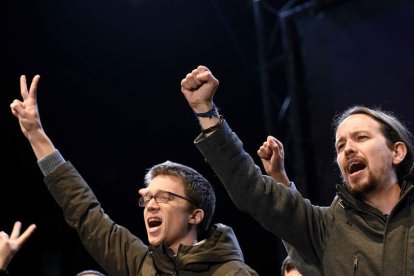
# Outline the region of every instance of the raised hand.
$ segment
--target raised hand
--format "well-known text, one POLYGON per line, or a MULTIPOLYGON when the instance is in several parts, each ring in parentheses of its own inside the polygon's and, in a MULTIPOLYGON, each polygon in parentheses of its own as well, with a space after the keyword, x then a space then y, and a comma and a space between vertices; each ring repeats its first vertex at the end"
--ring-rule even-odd
POLYGON ((187 74, 185 78, 181 82, 181 90, 188 102, 195 112, 205 112, 209 110, 213 104, 213 98, 219 84, 219 81, 214 77, 209 69, 205 66, 200 65, 190 73, 187 74))
POLYGON ((55 149, 52 143, 45 133, 42 126, 39 114, 37 99, 37 89, 40 78, 39 74, 35 76, 32 81, 29 90, 27 87, 26 76, 22 75, 20 78, 20 87, 22 99, 23 101, 15 99, 10 106, 12 114, 18 119, 22 132, 29 141, 38 160, 53 152, 55 149))
POLYGON ((28 91, 26 80, 26 78, 23 74, 20 78, 20 86, 22 101, 15 99, 10 106, 13 115, 18 118, 21 129, 24 135, 30 140, 30 134, 34 131, 42 128, 40 120, 38 108, 37 103, 37 89, 40 78, 37 74, 33 79, 28 91))
POLYGON ((12 259, 22 246, 32 234, 36 228, 35 224, 30 225, 20 236, 21 224, 18 220, 14 225, 14 226, 9 238, 9 235, 3 231, 0 232, 0 269, 5 269, 12 259))
POLYGON ((258 155, 261 159, 264 168, 267 174, 273 178, 278 182, 285 184, 285 185, 290 186, 290 182, 287 176, 284 165, 284 155, 283 144, 273 136, 268 136, 267 139, 259 149, 257 152, 258 155))

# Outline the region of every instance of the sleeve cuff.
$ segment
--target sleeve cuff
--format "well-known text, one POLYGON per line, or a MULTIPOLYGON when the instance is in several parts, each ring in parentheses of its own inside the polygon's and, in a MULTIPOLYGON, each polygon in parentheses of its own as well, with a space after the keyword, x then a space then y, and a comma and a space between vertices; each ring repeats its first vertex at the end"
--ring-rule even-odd
POLYGON ((50 174, 58 167, 66 162, 66 161, 57 149, 55 151, 41 159, 37 161, 39 167, 44 176, 46 176, 50 174))

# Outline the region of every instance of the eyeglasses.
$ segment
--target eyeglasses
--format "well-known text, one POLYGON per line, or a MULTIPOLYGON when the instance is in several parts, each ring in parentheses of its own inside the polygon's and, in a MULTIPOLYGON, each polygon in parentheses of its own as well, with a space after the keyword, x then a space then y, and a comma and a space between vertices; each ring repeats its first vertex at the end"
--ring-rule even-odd
POLYGON ((138 203, 140 207, 146 207, 150 201, 150 200, 154 198, 155 202, 158 203, 165 203, 174 200, 175 197, 181 198, 191 203, 195 206, 197 206, 194 202, 187 198, 171 192, 165 191, 161 191, 154 195, 151 195, 147 194, 139 198, 139 199, 138 203))

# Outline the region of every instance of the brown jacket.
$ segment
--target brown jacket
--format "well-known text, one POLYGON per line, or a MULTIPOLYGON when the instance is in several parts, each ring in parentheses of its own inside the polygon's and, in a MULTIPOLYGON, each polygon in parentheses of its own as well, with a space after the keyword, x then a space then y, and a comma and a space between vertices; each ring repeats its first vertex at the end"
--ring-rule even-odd
POLYGON ((174 257, 171 251, 163 246, 149 247, 127 229, 117 224, 106 215, 97 199, 88 185, 70 162, 66 162, 44 178, 48 189, 62 210, 67 223, 77 231, 84 246, 102 268, 110 275, 146 275, 257 275, 257 273, 244 263, 244 258, 236 237, 231 228, 222 224, 214 224, 214 231, 205 241, 193 246, 180 246, 178 254, 174 257))

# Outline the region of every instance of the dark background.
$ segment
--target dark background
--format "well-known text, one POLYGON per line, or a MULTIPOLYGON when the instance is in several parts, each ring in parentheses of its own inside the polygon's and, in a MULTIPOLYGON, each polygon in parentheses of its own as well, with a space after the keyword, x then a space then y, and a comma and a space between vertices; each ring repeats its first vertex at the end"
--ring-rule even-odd
POLYGON ((334 163, 332 132, 330 126, 332 117, 349 105, 362 104, 393 110, 403 121, 412 122, 414 43, 412 32, 414 9, 413 1, 297 1, 197 0, 61 1, 17 1, 6 1, 2 38, 1 80, 2 84, 0 114, 3 158, 0 209, 0 229, 9 233, 15 220, 22 220, 24 229, 31 223, 37 223, 38 229, 8 267, 13 275, 74 275, 83 269, 101 269, 82 247, 75 232, 67 226, 58 207, 45 188, 33 153, 8 107, 14 98, 19 98, 19 75, 26 74, 30 80, 36 73, 41 75, 38 99, 43 126, 57 148, 77 167, 94 191, 108 215, 146 241, 146 234, 141 210, 137 205, 137 190, 141 187, 145 170, 155 164, 168 160, 190 165, 208 178, 214 185, 217 195, 217 211, 213 220, 232 226, 238 238, 248 264, 262 275, 278 275, 281 262, 285 254, 280 241, 264 229, 248 215, 237 210, 217 179, 192 143, 199 132, 197 122, 180 91, 180 80, 199 64, 207 65, 221 82, 215 101, 231 126, 243 141, 246 150, 261 164, 255 153, 269 133, 281 139, 288 153, 286 160, 288 173, 300 191, 318 205, 329 205, 335 193, 334 186, 339 180, 334 163))

